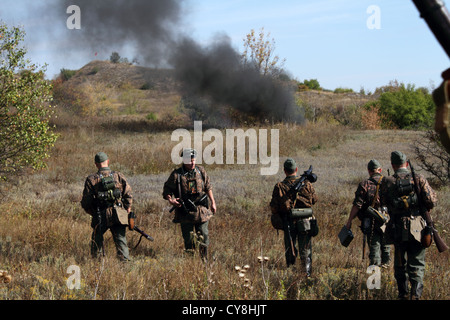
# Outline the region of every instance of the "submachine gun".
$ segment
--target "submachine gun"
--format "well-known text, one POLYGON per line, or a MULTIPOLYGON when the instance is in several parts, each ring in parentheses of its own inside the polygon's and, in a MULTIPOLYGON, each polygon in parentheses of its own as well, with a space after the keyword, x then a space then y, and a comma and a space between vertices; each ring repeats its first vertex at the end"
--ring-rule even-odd
MULTIPOLYGON (((426 22, 438 41, 450 58, 450 15, 442 0, 412 0, 420 13, 421 16, 426 22)), ((433 93, 433 99, 436 105, 435 130, 440 136, 443 145, 450 154, 450 69, 447 69, 442 75, 444 81, 433 93)))
POLYGON ((141 236, 138 242, 135 246, 134 248, 136 248, 140 243, 143 237, 150 241, 154 241, 154 238, 149 235, 135 225, 135 220, 136 216, 134 212, 130 212, 128 218, 128 226, 129 230, 138 232, 141 236))

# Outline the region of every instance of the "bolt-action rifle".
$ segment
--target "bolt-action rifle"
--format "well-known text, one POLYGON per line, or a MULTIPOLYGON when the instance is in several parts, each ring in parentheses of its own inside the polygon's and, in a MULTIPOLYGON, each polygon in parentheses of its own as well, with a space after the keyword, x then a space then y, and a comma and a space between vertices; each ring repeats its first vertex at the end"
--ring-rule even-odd
POLYGON ((434 224, 431 217, 430 210, 426 210, 426 209, 423 205, 418 186, 418 181, 416 178, 415 171, 411 164, 409 159, 408 162, 411 172, 414 183, 414 191, 418 199, 420 213, 425 220, 427 224, 425 231, 422 235, 422 244, 426 247, 430 247, 433 237, 437 248, 439 252, 443 252, 447 250, 448 246, 444 242, 440 236, 437 230, 434 226, 434 224))

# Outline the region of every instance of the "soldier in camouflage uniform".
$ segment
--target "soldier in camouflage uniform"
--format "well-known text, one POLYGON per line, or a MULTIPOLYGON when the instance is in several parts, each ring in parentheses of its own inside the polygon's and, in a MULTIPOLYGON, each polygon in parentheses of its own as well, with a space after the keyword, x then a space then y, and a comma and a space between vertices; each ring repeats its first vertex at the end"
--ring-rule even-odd
POLYGON ((380 196, 379 189, 383 181, 382 168, 379 162, 375 159, 369 161, 367 168, 370 177, 359 184, 355 194, 353 204, 346 226, 350 231, 352 220, 357 216, 361 221, 361 230, 366 236, 368 241, 370 265, 375 265, 383 267, 388 267, 390 260, 390 245, 387 245, 384 232, 387 225, 378 223, 374 218, 369 216, 366 212, 368 207, 372 205, 374 209, 380 210, 380 196), (375 200, 375 194, 377 197, 375 200))
POLYGON ((96 258, 100 252, 104 254, 103 245, 103 235, 109 228, 112 233, 117 252, 118 258, 124 261, 129 260, 129 251, 126 239, 126 225, 120 222, 117 214, 118 208, 123 209, 120 211, 126 214, 131 212, 132 200, 132 190, 126 179, 122 173, 113 171, 109 167, 109 160, 107 155, 100 151, 95 157, 95 164, 98 169, 97 173, 88 176, 85 182, 81 203, 82 208, 92 217, 91 227, 93 228, 91 244, 91 255, 96 258))
POLYGON ((307 179, 304 186, 295 196, 289 191, 299 177, 297 177, 298 169, 296 163, 292 158, 288 158, 284 164, 285 179, 274 186, 272 197, 270 204, 272 214, 281 215, 284 225, 289 223, 289 229, 285 225, 283 230, 290 230, 290 238, 288 232, 284 231, 285 253, 286 262, 288 267, 295 264, 296 257, 298 254, 298 250, 295 245, 297 240, 300 252, 299 256, 306 273, 309 277, 311 275, 312 259, 310 227, 310 218, 300 218, 288 219, 289 211, 295 204, 295 208, 310 208, 316 203, 318 199, 313 186, 307 179), (292 242, 294 248, 291 247, 291 238, 292 242))
POLYGON ((199 251, 202 259, 207 260, 207 249, 209 245, 209 232, 208 228, 209 220, 216 211, 216 205, 209 177, 203 167, 196 165, 196 158, 197 152, 193 149, 184 149, 181 154, 183 158, 183 165, 171 173, 163 188, 163 198, 167 200, 175 209, 174 223, 180 223, 186 252, 193 252, 196 241, 199 245, 199 251))
POLYGON ((393 176, 385 178, 385 182, 381 185, 381 205, 388 207, 391 219, 387 227, 387 233, 390 233, 394 243, 395 252, 394 259, 394 275, 397 282, 399 299, 408 299, 408 279, 411 286, 409 299, 420 299, 423 289, 423 280, 425 268, 425 249, 421 243, 421 234, 426 225, 421 210, 432 210, 437 201, 436 195, 426 179, 422 176, 417 174, 419 194, 414 193, 414 180, 411 173, 408 169, 407 157, 400 151, 391 152, 391 163, 395 173, 393 176), (424 208, 419 208, 418 201, 419 196, 424 208))

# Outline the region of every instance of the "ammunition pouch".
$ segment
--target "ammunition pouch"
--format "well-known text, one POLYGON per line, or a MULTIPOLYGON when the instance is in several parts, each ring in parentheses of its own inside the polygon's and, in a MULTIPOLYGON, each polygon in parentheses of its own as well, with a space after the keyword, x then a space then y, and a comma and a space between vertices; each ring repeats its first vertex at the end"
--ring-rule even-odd
POLYGON ((118 189, 109 189, 111 190, 104 191, 100 191, 97 193, 97 197, 99 201, 104 202, 109 202, 113 203, 116 200, 120 199, 122 195, 121 196, 121 191, 118 189))

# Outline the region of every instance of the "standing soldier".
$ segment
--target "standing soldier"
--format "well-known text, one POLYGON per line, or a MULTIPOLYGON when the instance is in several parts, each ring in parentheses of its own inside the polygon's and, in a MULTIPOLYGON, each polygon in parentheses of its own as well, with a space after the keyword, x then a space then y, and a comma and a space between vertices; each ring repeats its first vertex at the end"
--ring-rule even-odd
POLYGON ((435 205, 437 200, 435 192, 430 186, 427 180, 421 175, 416 176, 418 191, 418 195, 415 191, 415 182, 408 167, 407 159, 405 155, 399 151, 391 152, 391 163, 395 173, 393 176, 385 178, 386 182, 381 185, 381 205, 388 207, 391 218, 389 223, 387 232, 392 232, 392 236, 394 243, 395 252, 394 265, 394 275, 396 279, 398 288, 398 299, 408 299, 408 278, 411 285, 410 296, 411 299, 420 299, 423 289, 423 280, 425 268, 425 249, 421 242, 421 235, 426 225, 425 219, 421 216, 426 211, 431 211, 435 205), (420 202, 423 207, 418 206, 420 202))
POLYGON ((288 158, 284 164, 284 172, 286 176, 284 180, 276 184, 273 190, 272 197, 270 204, 272 214, 281 216, 283 223, 285 250, 285 255, 287 266, 294 265, 298 251, 295 244, 298 240, 298 247, 300 252, 299 256, 307 275, 310 276, 312 271, 311 229, 310 221, 312 217, 302 218, 290 218, 290 210, 296 208, 311 208, 318 200, 315 190, 310 181, 306 180, 303 188, 296 193, 290 191, 298 178, 297 175, 298 170, 296 162, 292 158, 288 158))
MULTIPOLYGON (((383 181, 382 168, 379 162, 375 159, 369 161, 368 166, 368 172, 370 177, 359 184, 355 194, 353 204, 346 226, 350 231, 352 220, 357 216, 361 221, 361 229, 364 234, 364 239, 367 237, 369 252, 370 265, 377 265, 385 268, 388 267, 390 260, 390 245, 386 244, 385 233, 386 226, 384 222, 380 222, 368 213, 369 207, 380 211, 380 201, 379 190, 383 181)), ((365 240, 363 244, 365 247, 365 240)))
POLYGON ((118 258, 124 261, 129 261, 129 251, 126 239, 126 226, 128 222, 128 215, 131 211, 132 199, 132 191, 124 176, 119 172, 112 171, 109 167, 109 160, 107 155, 100 151, 95 157, 95 164, 98 169, 98 172, 87 177, 84 188, 81 203, 83 209, 92 216, 91 226, 93 230, 91 244, 91 254, 95 259, 101 251, 104 256, 103 234, 110 228, 116 248, 118 258))
POLYGON ((163 188, 163 198, 169 201, 175 211, 174 223, 180 223, 186 252, 193 252, 195 248, 195 244, 198 243, 200 255, 203 260, 207 260, 207 248, 209 245, 209 233, 208 228, 209 220, 216 211, 216 206, 209 177, 203 167, 196 165, 196 158, 197 152, 193 149, 184 149, 181 154, 183 158, 183 165, 171 173, 163 188))

